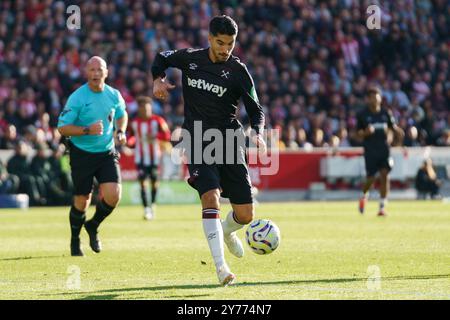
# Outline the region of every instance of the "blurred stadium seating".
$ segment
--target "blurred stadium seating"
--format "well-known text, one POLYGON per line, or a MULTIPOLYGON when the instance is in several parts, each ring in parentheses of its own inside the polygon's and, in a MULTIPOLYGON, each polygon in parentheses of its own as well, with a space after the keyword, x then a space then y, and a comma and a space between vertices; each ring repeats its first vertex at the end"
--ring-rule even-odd
MULTIPOLYGON (((208 21, 217 14, 229 14, 239 23, 239 34, 234 54, 247 64, 256 84, 258 95, 267 115, 267 127, 281 129, 280 149, 301 150, 307 148, 360 146, 360 142, 355 137, 355 115, 364 105, 364 94, 368 84, 377 83, 383 90, 384 106, 390 109, 406 134, 404 146, 450 146, 450 7, 447 0, 370 1, 366 0, 243 0, 205 1, 201 0, 145 1, 122 0, 102 1, 1 0, 0 5, 0 149, 13 149, 20 138, 35 147, 45 144, 55 151, 61 139, 55 128, 58 116, 69 94, 84 82, 83 65, 91 55, 102 55, 110 65, 108 83, 120 90, 126 101, 129 113, 134 116, 137 107, 135 97, 152 93, 151 65, 156 52, 170 48, 207 47, 208 21), (366 8, 371 4, 378 4, 382 11, 380 31, 366 28, 366 8), (73 4, 81 7, 81 29, 68 31, 66 7, 73 4)), ((168 78, 178 86, 165 104, 155 101, 155 111, 165 117, 172 129, 181 124, 183 119, 183 105, 179 72, 171 71, 168 78)), ((245 111, 239 115, 246 124, 245 111)))

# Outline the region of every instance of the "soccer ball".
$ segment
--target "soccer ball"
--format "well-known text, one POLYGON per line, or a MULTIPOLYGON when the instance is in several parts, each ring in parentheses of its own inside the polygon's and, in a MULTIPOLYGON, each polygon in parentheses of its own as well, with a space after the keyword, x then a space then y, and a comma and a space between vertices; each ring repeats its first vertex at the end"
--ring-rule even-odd
POLYGON ((247 229, 246 234, 246 240, 251 249, 256 253, 261 255, 265 254, 269 254, 273 252, 279 245, 281 239, 280 234, 279 228, 271 221, 266 219, 260 219, 252 222, 247 229))

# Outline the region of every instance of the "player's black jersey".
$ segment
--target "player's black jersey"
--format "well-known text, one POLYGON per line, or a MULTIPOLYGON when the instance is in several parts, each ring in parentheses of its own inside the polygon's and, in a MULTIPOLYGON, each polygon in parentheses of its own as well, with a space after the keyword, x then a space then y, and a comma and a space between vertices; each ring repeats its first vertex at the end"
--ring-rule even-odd
POLYGON ((226 62, 214 63, 209 59, 208 49, 188 49, 165 51, 157 54, 152 67, 153 78, 165 77, 165 70, 169 67, 175 67, 182 70, 182 84, 185 107, 184 112, 185 119, 184 127, 190 129, 194 121, 201 120, 203 128, 236 128, 240 126, 236 118, 236 111, 241 97, 249 117, 251 126, 258 132, 264 127, 264 114, 258 100, 253 81, 245 65, 235 56, 231 56, 226 62))
POLYGON ((377 113, 371 112, 369 108, 366 108, 358 114, 357 119, 357 130, 364 130, 370 125, 374 126, 375 131, 372 135, 365 137, 363 144, 365 151, 374 152, 380 151, 381 152, 386 150, 389 146, 387 139, 387 130, 388 128, 392 129, 395 124, 395 119, 391 113, 384 109, 382 109, 377 113))

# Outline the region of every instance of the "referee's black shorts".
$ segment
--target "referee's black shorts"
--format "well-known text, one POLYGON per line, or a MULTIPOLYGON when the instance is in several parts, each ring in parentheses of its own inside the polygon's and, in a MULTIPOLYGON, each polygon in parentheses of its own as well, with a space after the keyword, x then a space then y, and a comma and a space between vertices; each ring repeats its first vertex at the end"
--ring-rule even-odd
POLYGON ((70 157, 71 173, 74 186, 74 195, 87 195, 92 192, 94 176, 99 184, 112 182, 117 183, 121 183, 120 165, 119 164, 120 154, 114 149, 106 152, 96 153, 87 152, 76 147, 73 143, 69 142, 70 157))

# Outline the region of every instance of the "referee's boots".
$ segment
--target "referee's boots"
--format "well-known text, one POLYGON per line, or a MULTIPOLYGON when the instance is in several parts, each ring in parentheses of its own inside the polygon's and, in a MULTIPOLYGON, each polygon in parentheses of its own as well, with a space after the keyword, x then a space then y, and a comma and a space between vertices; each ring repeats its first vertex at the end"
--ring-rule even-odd
POLYGON ((80 238, 71 238, 70 248, 71 250, 71 256, 84 256, 84 254, 81 248, 80 238))
POLYGON ((92 220, 88 220, 84 225, 89 237, 89 243, 92 250, 97 253, 101 252, 102 248, 101 242, 98 237, 98 227, 92 220))

